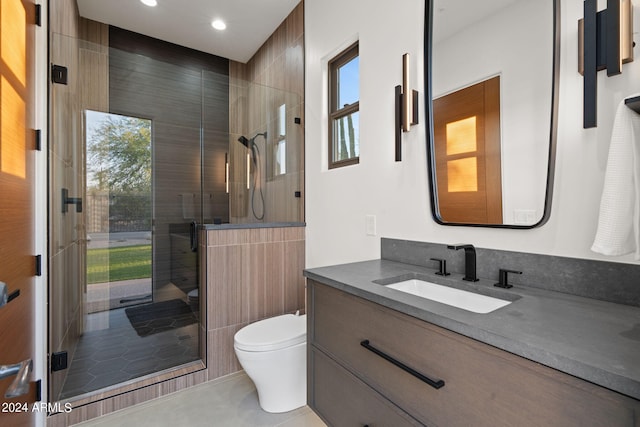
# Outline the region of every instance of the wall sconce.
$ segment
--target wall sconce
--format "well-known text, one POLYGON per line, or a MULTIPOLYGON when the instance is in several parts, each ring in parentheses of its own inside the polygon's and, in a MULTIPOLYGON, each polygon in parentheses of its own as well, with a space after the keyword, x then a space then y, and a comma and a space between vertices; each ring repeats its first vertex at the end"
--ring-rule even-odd
POLYGON ((601 70, 607 70, 607 77, 622 73, 622 64, 633 61, 633 27, 632 14, 633 8, 630 0, 607 0, 607 8, 597 13, 597 0, 584 0, 584 18, 578 22, 579 56, 579 71, 583 76, 584 89, 583 128, 597 127, 597 72, 601 70))
POLYGON ((418 92, 410 89, 410 81, 409 68, 410 62, 409 53, 403 54, 403 75, 402 80, 403 84, 395 87, 395 112, 396 120, 395 143, 395 161, 402 161, 401 145, 402 141, 402 132, 409 132, 412 125, 418 124, 418 92))
POLYGON ((225 153, 225 186, 226 192, 228 195, 229 191, 229 168, 228 153, 225 153))

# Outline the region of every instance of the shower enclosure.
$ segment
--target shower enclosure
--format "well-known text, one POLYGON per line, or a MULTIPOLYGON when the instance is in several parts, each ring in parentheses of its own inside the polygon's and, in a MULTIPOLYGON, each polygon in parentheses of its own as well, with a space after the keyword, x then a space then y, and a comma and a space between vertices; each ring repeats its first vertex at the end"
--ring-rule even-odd
POLYGON ((113 27, 92 42, 52 33, 50 50, 54 81, 50 86, 50 220, 50 311, 49 350, 52 362, 49 384, 50 400, 88 401, 117 394, 124 385, 130 389, 155 378, 168 378, 179 368, 180 375, 206 367, 206 290, 199 273, 198 231, 203 224, 243 224, 303 221, 303 131, 301 127, 301 95, 266 86, 237 71, 244 65, 193 51, 113 27))

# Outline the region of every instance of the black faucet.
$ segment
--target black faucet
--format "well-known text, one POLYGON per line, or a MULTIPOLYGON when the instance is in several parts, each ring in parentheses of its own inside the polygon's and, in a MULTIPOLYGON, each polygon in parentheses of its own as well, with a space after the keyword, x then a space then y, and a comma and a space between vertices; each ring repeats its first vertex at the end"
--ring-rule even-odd
POLYGON ((456 244, 452 245, 448 245, 447 248, 454 250, 464 249, 465 253, 465 277, 463 277, 463 280, 468 281, 475 282, 479 280, 476 274, 476 254, 474 246, 470 244, 456 244))

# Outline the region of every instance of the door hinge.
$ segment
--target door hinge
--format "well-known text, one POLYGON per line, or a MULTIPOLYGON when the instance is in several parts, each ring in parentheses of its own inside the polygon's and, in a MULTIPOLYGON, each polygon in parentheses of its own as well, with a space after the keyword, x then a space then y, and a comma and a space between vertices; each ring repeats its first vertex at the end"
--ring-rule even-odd
POLYGON ((35 129, 34 132, 35 133, 34 140, 35 146, 35 150, 40 151, 42 150, 41 135, 42 134, 41 129, 35 129))
POLYGON ((68 366, 67 351, 56 352, 51 354, 51 371, 53 372, 62 370, 67 369, 68 366))
POLYGON ((40 26, 42 26, 42 9, 40 4, 36 4, 35 7, 35 25, 40 26))
POLYGON ((35 258, 35 275, 38 276, 42 276, 42 255, 36 255, 35 258))
POLYGON ((36 381, 35 400, 37 402, 43 401, 42 400, 42 380, 40 379, 36 381))
POLYGON ((68 68, 63 66, 52 64, 51 69, 51 78, 52 82, 60 84, 67 85, 68 75, 68 68))

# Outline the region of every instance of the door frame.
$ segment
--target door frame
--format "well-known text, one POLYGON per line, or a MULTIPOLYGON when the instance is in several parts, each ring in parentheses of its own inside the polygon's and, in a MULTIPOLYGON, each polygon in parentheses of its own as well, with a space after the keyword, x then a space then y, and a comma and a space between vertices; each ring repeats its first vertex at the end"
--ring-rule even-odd
MULTIPOLYGON (((41 26, 36 28, 35 47, 35 123, 41 134, 41 150, 35 161, 35 239, 34 245, 37 253, 41 255, 41 275, 35 277, 35 302, 36 316, 34 320, 35 326, 35 344, 34 377, 42 380, 41 392, 42 402, 48 402, 48 369, 47 365, 48 339, 48 234, 48 147, 48 82, 49 78, 48 23, 48 8, 49 2, 45 0, 35 0, 35 3, 40 5, 41 11, 41 26)), ((47 413, 39 412, 36 416, 36 424, 40 426, 45 425, 47 413)))
MULTIPOLYGON (((29 255, 40 256, 39 270, 34 262, 34 275, 29 278, 31 290, 24 295, 31 295, 31 324, 32 330, 25 333, 33 334, 31 357, 33 365, 29 380, 32 389, 37 388, 40 381, 40 400, 37 406, 29 406, 28 410, 32 416, 29 421, 34 425, 41 426, 45 425, 48 407, 39 405, 47 402, 47 288, 48 267, 47 262, 47 230, 48 218, 46 213, 48 202, 48 157, 47 153, 48 91, 48 2, 44 0, 31 0, 26 3, 31 10, 26 10, 26 14, 31 14, 30 19, 33 23, 29 25, 33 37, 26 49, 34 49, 30 65, 31 80, 25 83, 31 86, 32 94, 27 132, 40 131, 39 145, 28 146, 27 151, 33 170, 31 174, 32 182, 29 190, 31 194, 33 214, 30 223, 30 244, 29 255), (38 7, 40 14, 38 23, 37 16, 38 7)), ((36 138, 29 137, 29 144, 35 143, 36 138)), ((4 360, 3 363, 12 363, 12 360, 4 360)), ((19 397, 15 402, 20 403, 19 397)))

